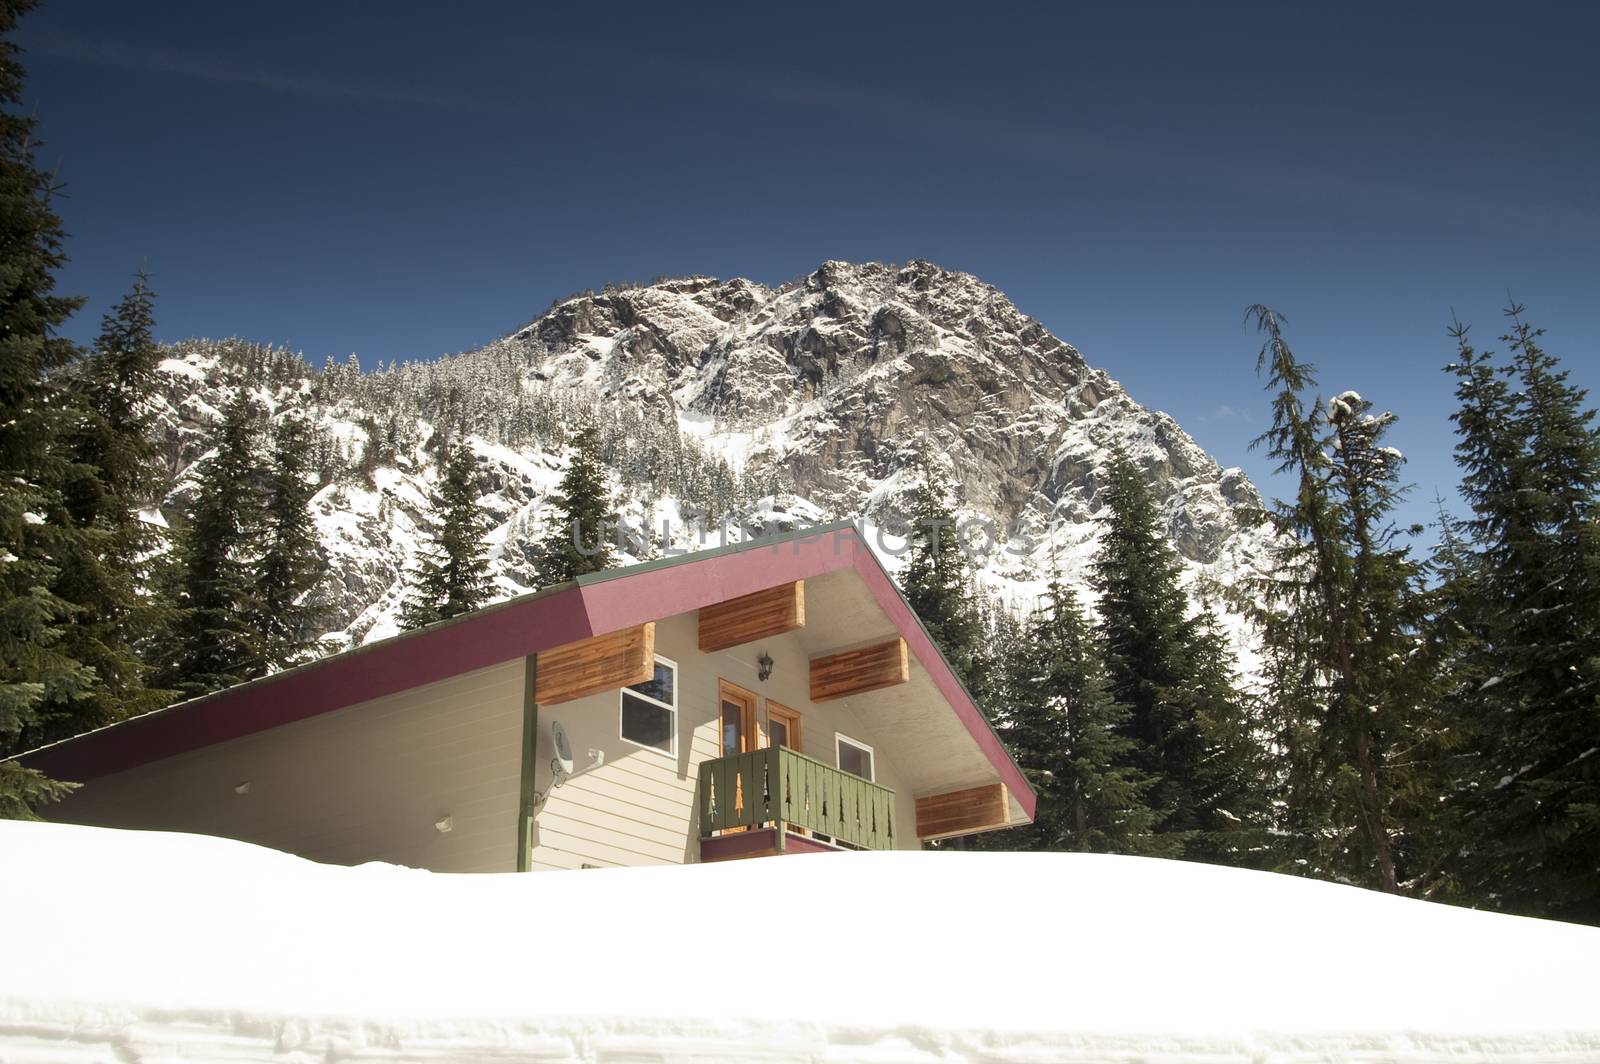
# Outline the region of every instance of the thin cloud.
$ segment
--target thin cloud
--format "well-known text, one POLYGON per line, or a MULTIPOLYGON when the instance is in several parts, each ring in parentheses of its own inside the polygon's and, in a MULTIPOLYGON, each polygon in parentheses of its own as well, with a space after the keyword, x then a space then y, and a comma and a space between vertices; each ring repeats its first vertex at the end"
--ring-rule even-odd
MULTIPOLYGON (((934 106, 910 95, 791 74, 776 76, 771 69, 726 62, 710 62, 626 52, 627 64, 615 64, 625 53, 609 48, 602 55, 616 67, 670 86, 692 83, 777 106, 882 121, 889 129, 922 137, 947 150, 959 147, 1001 158, 1027 159, 1074 176, 1088 174, 1298 205, 1332 212, 1518 232, 1533 230, 1583 238, 1600 237, 1600 209, 1564 204, 1515 202, 1295 164, 1275 159, 1246 159, 1190 152, 1177 159, 1157 143, 1125 137, 1093 136, 1011 116, 934 106)), ((322 98, 471 112, 525 113, 539 107, 532 99, 481 95, 436 88, 358 83, 268 67, 250 66, 182 54, 165 48, 137 48, 65 34, 42 34, 28 42, 34 53, 97 65, 322 98)), ((571 54, 602 54, 582 42, 566 41, 561 48, 571 54)))
POLYGON ((245 86, 273 92, 352 101, 459 111, 516 113, 533 109, 531 101, 511 100, 431 88, 362 84, 284 70, 197 57, 158 47, 136 47, 121 43, 114 45, 77 36, 53 33, 30 38, 26 46, 30 53, 106 67, 216 83, 245 86))
POLYGON ((1091 136, 1011 116, 930 105, 917 98, 873 88, 791 75, 776 77, 770 69, 723 62, 695 63, 633 54, 628 64, 637 72, 651 66, 678 79, 692 77, 756 100, 850 117, 882 120, 891 130, 924 135, 949 151, 957 148, 1015 158, 1028 158, 1070 174, 1093 174, 1276 201, 1339 212, 1522 232, 1532 228, 1565 235, 1600 236, 1600 208, 1517 202, 1453 192, 1438 187, 1359 176, 1270 159, 1247 159, 1187 152, 1179 158, 1153 141, 1091 136))

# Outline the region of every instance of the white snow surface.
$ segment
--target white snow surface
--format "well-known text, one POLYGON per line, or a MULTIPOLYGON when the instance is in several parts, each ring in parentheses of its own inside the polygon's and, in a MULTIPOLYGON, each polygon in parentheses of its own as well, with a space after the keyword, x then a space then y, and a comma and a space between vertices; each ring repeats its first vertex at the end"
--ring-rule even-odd
POLYGON ((0 821, 0 903, 9 914, 0 964, 0 1062, 45 1061, 896 1061, 1571 1061, 1600 1059, 1600 1015, 1595 974, 1600 929, 1481 913, 1296 878, 1151 859, 1096 855, 909 852, 832 854, 700 865, 503 875, 441 875, 384 865, 329 867, 248 844, 199 836, 0 821))

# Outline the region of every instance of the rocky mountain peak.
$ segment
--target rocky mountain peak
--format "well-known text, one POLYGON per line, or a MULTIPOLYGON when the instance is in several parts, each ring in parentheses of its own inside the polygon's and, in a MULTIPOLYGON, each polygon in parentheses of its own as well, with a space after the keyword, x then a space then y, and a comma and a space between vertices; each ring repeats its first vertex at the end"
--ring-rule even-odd
POLYGON ((528 325, 477 351, 360 375, 342 366, 322 373, 279 351, 198 341, 175 345, 166 363, 175 485, 169 508, 181 500, 189 467, 204 456, 211 427, 231 388, 254 387, 276 417, 296 408, 312 414, 328 443, 318 504, 340 590, 329 598, 329 624, 357 641, 388 633, 427 487, 437 477, 435 436, 442 428, 466 434, 485 474, 485 504, 496 517, 495 562, 506 592, 524 589, 531 576, 526 561, 565 458, 561 419, 581 410, 603 417, 613 436, 622 510, 659 529, 659 518, 706 517, 719 506, 801 515, 883 517, 915 483, 909 465, 917 441, 926 438, 948 462, 964 513, 1012 527, 1030 543, 1029 554, 999 552, 982 563, 984 579, 1022 604, 1035 589, 1052 551, 1071 577, 1082 573, 1097 537, 1097 487, 1112 449, 1123 449, 1146 472, 1162 503, 1170 535, 1193 575, 1228 583, 1256 566, 1261 536, 1241 518, 1260 501, 1242 471, 1221 469, 1169 416, 1141 406, 1114 380, 980 279, 921 260, 900 265, 830 261, 803 277, 772 288, 746 279, 688 277, 587 292, 558 301, 528 325), (668 483, 641 450, 662 455, 681 482, 668 483))

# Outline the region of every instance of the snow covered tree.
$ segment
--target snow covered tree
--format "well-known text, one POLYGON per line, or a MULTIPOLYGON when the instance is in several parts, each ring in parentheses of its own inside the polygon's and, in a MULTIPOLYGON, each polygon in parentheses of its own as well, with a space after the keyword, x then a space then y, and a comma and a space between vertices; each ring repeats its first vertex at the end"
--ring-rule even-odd
POLYGON ((256 411, 242 391, 226 410, 215 451, 201 463, 194 496, 179 535, 173 639, 162 683, 191 697, 218 690, 265 674, 267 665, 262 638, 250 621, 260 616, 255 573, 263 498, 254 447, 259 426, 256 411))
POLYGON ((1393 523, 1393 510, 1405 490, 1398 482, 1399 453, 1381 443, 1393 415, 1371 413, 1372 405, 1353 392, 1342 393, 1323 410, 1320 398, 1307 407, 1303 395, 1316 384, 1312 367, 1298 360, 1282 335, 1282 317, 1258 305, 1247 314, 1266 336, 1257 364, 1273 396, 1274 424, 1256 440, 1296 483, 1296 498, 1272 507, 1274 572, 1249 584, 1263 640, 1268 684, 1267 715, 1283 764, 1284 868, 1399 892, 1401 888, 1406 796, 1413 783, 1413 764, 1397 754, 1415 741, 1426 679, 1420 664, 1422 614, 1421 571, 1393 523))
POLYGON ((289 668, 326 652, 315 636, 316 609, 310 598, 322 582, 326 564, 309 505, 315 492, 315 473, 312 467, 313 430, 302 416, 291 414, 278 423, 271 458, 265 477, 265 518, 261 555, 256 565, 256 590, 250 627, 257 633, 266 663, 274 669, 289 668))
POLYGON ((549 529, 539 546, 535 572, 540 586, 548 586, 570 580, 584 574, 608 569, 615 564, 612 539, 617 520, 607 483, 607 469, 602 459, 599 431, 592 420, 587 421, 572 440, 572 458, 554 497, 555 512, 550 519, 549 529))
POLYGON ((489 523, 479 504, 478 474, 473 452, 463 439, 449 445, 440 486, 434 500, 427 547, 422 549, 399 620, 405 629, 417 628, 478 609, 490 596, 489 566, 484 542, 489 523))
MULTIPOLYGON (((76 348, 56 332, 82 301, 56 294, 54 273, 64 264, 62 225, 52 208, 53 181, 34 166, 34 120, 21 113, 23 73, 12 38, 18 18, 34 5, 26 0, 0 0, 0 756, 23 747, 39 732, 43 707, 73 702, 95 688, 94 670, 73 658, 63 642, 63 629, 73 618, 73 607, 52 588, 60 571, 56 560, 78 533, 63 523, 59 494, 65 466, 58 449, 60 406, 51 374, 73 360, 76 348)), ((31 817, 34 805, 62 794, 64 787, 14 763, 0 761, 0 817, 31 817)))
POLYGON ((1456 552, 1445 587, 1445 615, 1459 639, 1450 676, 1452 720, 1467 734, 1467 753, 1452 801, 1446 867, 1458 895, 1477 903, 1531 915, 1600 923, 1600 736, 1600 440, 1583 390, 1572 385, 1518 305, 1507 308, 1509 363, 1498 367, 1469 343, 1465 326, 1455 325, 1457 460, 1463 471, 1462 494, 1473 510, 1464 525, 1470 547, 1456 552))

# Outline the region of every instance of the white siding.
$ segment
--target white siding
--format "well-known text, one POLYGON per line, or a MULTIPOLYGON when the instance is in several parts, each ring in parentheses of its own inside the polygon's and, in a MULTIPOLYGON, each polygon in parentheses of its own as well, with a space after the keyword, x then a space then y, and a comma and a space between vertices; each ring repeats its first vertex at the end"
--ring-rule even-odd
POLYGON ((445 872, 514 871, 520 779, 524 662, 519 659, 96 779, 48 811, 52 820, 101 826, 180 831, 236 838, 333 864, 384 861, 445 872), (449 815, 454 830, 441 834, 434 823, 449 815), (249 794, 235 794, 236 785, 249 781, 249 794))
POLYGON ((678 664, 678 724, 676 753, 671 756, 626 742, 620 738, 620 693, 613 691, 539 709, 539 743, 535 779, 542 800, 535 816, 533 863, 534 871, 592 866, 684 863, 699 860, 696 790, 700 762, 719 756, 719 678, 801 713, 802 752, 835 766, 834 738, 836 730, 874 747, 876 782, 896 790, 897 845, 916 850, 914 801, 909 788, 901 785, 887 749, 894 737, 877 734, 868 719, 837 702, 814 706, 808 700, 808 656, 791 634, 706 655, 698 651, 697 616, 691 612, 656 623, 656 653, 678 664), (551 792, 549 725, 559 719, 572 742, 576 774, 551 792), (772 677, 765 684, 757 680, 756 660, 764 649, 776 661, 772 677), (603 763, 594 767, 589 750, 603 751, 603 763))

